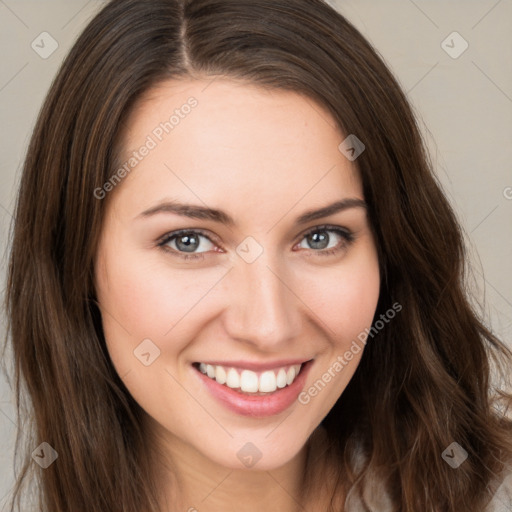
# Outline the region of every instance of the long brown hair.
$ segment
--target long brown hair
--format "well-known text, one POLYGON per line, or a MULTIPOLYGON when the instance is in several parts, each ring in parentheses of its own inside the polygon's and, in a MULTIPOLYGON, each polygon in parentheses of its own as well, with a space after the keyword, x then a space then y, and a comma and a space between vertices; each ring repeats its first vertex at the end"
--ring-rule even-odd
MULTIPOLYGON (((72 48, 50 90, 39 117, 27 152, 16 211, 7 289, 7 305, 19 411, 26 399, 33 422, 33 436, 26 448, 11 510, 19 503, 23 484, 32 473, 40 484, 40 510, 51 512, 158 511, 157 491, 150 476, 151 462, 144 448, 143 412, 124 386, 108 357, 95 295, 92 269, 106 204, 93 193, 115 173, 116 149, 123 124, 141 94, 161 81, 174 78, 223 75, 265 87, 296 91, 327 108, 345 135, 354 134, 367 146, 357 163, 379 252, 382 282, 376 319, 398 302, 404 310, 369 341, 356 374, 324 421, 331 463, 331 511, 344 510, 338 487, 361 495, 370 474, 383 481, 395 511, 481 512, 489 498, 486 488, 512 456, 512 422, 493 407, 492 362, 510 365, 512 354, 481 322, 466 296, 464 235, 433 173, 414 116, 399 85, 370 43, 342 16, 321 0, 112 0, 91 21, 72 48), (35 466, 29 454, 43 440, 58 452, 58 461, 45 470, 35 466), (468 452, 468 458, 456 471, 443 460, 441 454, 454 440, 468 452), (364 454, 362 465, 354 461, 357 452, 364 454)), ((307 490, 314 494, 317 483, 311 474, 307 490)), ((20 420, 19 438, 30 429, 20 420)), ((510 406, 510 396, 502 393, 505 408, 510 406)))

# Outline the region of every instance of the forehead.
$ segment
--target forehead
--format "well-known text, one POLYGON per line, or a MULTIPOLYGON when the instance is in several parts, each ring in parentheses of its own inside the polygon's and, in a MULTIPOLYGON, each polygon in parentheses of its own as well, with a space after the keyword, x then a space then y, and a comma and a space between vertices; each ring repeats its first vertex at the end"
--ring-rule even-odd
POLYGON ((138 103, 127 120, 118 161, 119 166, 124 165, 129 171, 116 191, 116 199, 131 209, 141 209, 165 197, 204 202, 210 206, 231 204, 233 216, 241 214, 240 210, 265 204, 267 210, 275 208, 277 214, 282 211, 284 203, 290 207, 302 198, 310 205, 322 204, 348 196, 362 197, 360 179, 354 163, 346 159, 338 148, 344 137, 330 113, 313 100, 291 91, 264 89, 260 87, 223 78, 205 80, 181 80, 164 82, 148 91, 138 103))

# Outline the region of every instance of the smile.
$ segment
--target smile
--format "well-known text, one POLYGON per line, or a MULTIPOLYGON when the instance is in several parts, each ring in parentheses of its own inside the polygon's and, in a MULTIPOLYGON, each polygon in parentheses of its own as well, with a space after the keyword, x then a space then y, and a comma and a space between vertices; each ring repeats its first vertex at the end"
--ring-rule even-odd
POLYGON ((258 394, 265 393, 272 393, 276 391, 292 384, 297 376, 300 372, 302 364, 292 365, 261 372, 257 372, 245 369, 239 370, 235 368, 209 364, 199 363, 198 369, 204 374, 218 383, 226 386, 232 389, 238 389, 244 393, 258 394))
POLYGON ((202 383, 203 389, 219 403, 236 414, 251 417, 260 418, 272 416, 282 413, 297 402, 297 398, 305 385, 308 373, 313 363, 312 359, 301 363, 297 361, 285 361, 277 362, 273 365, 237 362, 217 364, 221 361, 211 363, 197 362, 192 364, 194 373, 202 383), (252 370, 246 367, 252 365, 252 370))

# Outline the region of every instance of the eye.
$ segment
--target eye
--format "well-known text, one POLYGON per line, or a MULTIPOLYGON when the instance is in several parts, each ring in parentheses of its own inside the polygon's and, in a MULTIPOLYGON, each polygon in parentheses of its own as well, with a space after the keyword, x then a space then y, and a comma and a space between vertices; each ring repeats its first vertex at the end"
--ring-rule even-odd
POLYGON ((354 238, 353 234, 349 231, 340 227, 330 226, 318 226, 304 234, 299 246, 302 249, 310 249, 322 255, 329 255, 334 254, 348 247, 353 242, 354 238))
MULTIPOLYGON (((193 259, 204 259, 204 253, 217 249, 217 245, 213 243, 209 236, 199 230, 188 229, 172 232, 167 234, 158 241, 157 246, 175 256, 188 260, 193 259)), ((311 250, 316 254, 324 256, 334 254, 347 248, 354 241, 354 235, 349 231, 343 228, 336 226, 318 226, 305 233, 301 241, 297 246, 301 249, 311 250)))
POLYGON ((165 250, 185 259, 200 258, 204 258, 203 253, 216 248, 216 245, 211 241, 209 237, 200 231, 194 230, 183 230, 170 233, 166 235, 158 242, 158 246, 165 250))

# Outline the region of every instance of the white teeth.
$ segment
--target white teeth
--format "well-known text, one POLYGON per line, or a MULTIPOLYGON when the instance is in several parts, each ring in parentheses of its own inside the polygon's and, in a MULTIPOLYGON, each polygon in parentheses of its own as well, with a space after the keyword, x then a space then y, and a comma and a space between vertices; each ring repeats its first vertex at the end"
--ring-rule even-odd
POLYGON ((226 385, 231 388, 235 389, 240 387, 240 377, 238 373, 235 369, 232 368, 228 370, 227 375, 226 385))
POLYGON ((227 379, 227 375, 225 369, 221 366, 216 366, 215 369, 215 380, 219 383, 221 384, 225 384, 227 379))
POLYGON ((240 388, 241 392, 252 393, 272 393, 293 383, 300 370, 302 365, 294 365, 287 368, 281 368, 277 370, 269 370, 265 371, 260 374, 250 370, 242 370, 240 374, 235 368, 227 368, 222 366, 199 363, 199 370, 204 374, 222 384, 234 389, 240 388))
POLYGON ((241 374, 240 383, 240 387, 242 391, 247 392, 258 392, 258 376, 255 372, 248 370, 243 370, 241 374))
POLYGON ((282 368, 278 371, 276 382, 278 388, 284 388, 287 384, 287 376, 286 371, 282 368))
POLYGON ((215 368, 211 365, 208 364, 206 368, 208 377, 213 378, 215 377, 215 368))
POLYGON ((272 371, 266 371, 261 374, 259 382, 258 390, 261 392, 273 392, 277 389, 276 382, 276 374, 272 371))
POLYGON ((295 376, 295 369, 292 367, 290 367, 287 372, 287 381, 286 379, 288 386, 294 380, 295 376))

